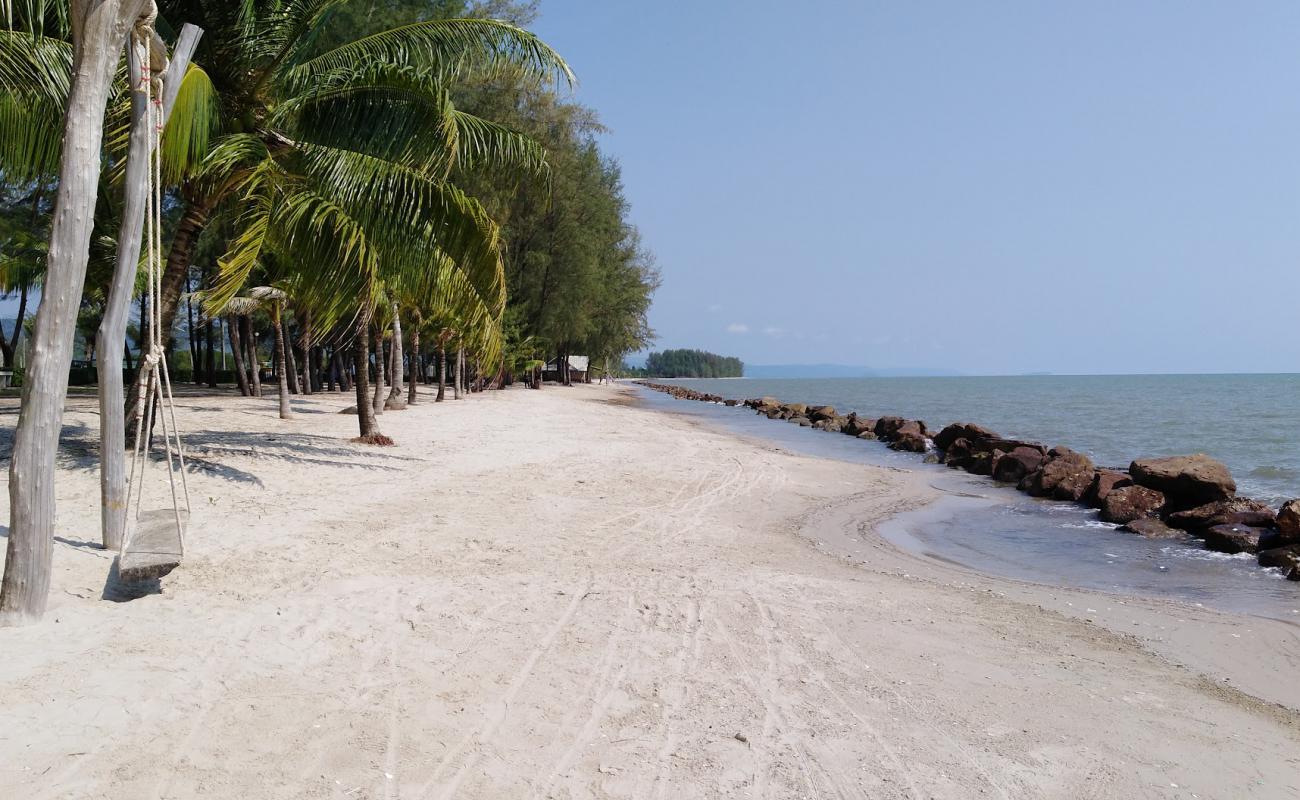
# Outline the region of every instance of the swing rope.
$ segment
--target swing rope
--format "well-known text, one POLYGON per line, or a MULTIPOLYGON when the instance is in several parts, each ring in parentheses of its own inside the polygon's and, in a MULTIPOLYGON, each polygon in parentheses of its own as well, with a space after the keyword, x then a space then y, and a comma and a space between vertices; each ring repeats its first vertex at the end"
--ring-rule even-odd
POLYGON ((145 474, 155 446, 153 426, 156 416, 162 428, 162 447, 166 456, 173 509, 180 554, 184 553, 185 526, 181 516, 181 494, 186 515, 190 514, 191 507, 185 470, 183 449, 176 420, 174 398, 160 329, 162 261, 162 166, 160 142, 164 124, 161 84, 163 74, 153 75, 153 32, 156 10, 139 21, 133 30, 133 49, 144 48, 145 57, 140 66, 139 85, 135 88, 145 96, 149 158, 148 194, 145 232, 147 243, 147 273, 149 350, 143 359, 137 386, 134 447, 129 476, 127 501, 123 509, 125 534, 119 553, 126 553, 138 527, 129 525, 132 492, 135 496, 135 522, 139 523, 145 474), (176 478, 177 471, 181 479, 179 496, 176 478), (159 405, 164 406, 160 415, 156 413, 159 405))

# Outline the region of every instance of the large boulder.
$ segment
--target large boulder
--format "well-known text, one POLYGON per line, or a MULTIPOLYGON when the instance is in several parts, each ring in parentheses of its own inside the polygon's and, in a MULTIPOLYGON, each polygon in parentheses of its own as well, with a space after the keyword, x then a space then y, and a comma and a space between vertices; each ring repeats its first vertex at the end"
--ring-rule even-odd
POLYGON ((1131 476, 1120 470, 1100 469, 1095 471, 1092 481, 1083 499, 1085 503, 1094 507, 1100 508, 1105 499, 1113 490, 1133 485, 1131 476))
POLYGON ((877 437, 881 439, 888 440, 892 439, 899 430, 906 422, 903 418, 894 416, 886 416, 879 418, 876 422, 874 430, 877 437))
POLYGON ((1268 549, 1260 549, 1257 556, 1260 566, 1280 568, 1294 576, 1297 570, 1300 570, 1300 544, 1268 549))
POLYGON ((1191 539, 1190 535, 1183 531, 1169 526, 1157 518, 1140 518, 1129 522, 1120 527, 1119 530, 1140 535, 1150 539, 1191 539))
POLYGON ((1259 541, 1264 529, 1241 525, 1231 524, 1223 524, 1214 526, 1204 530, 1201 534, 1208 549, 1231 554, 1243 552, 1256 553, 1259 549, 1259 541))
POLYGON ((814 422, 826 419, 832 419, 837 416, 835 408, 829 405, 810 407, 808 411, 808 415, 814 422))
POLYGON ((1275 524, 1280 534, 1285 538, 1300 544, 1300 500, 1290 500, 1284 503, 1276 516, 1275 524))
POLYGON ((849 414, 842 429, 845 434, 853 436, 858 436, 865 432, 872 432, 872 438, 875 438, 874 430, 876 424, 876 420, 859 416, 855 412, 849 414))
POLYGON ((1234 498, 1227 500, 1220 500, 1169 514, 1166 518, 1167 523, 1175 527, 1191 531, 1227 524, 1238 524, 1256 527, 1270 528, 1275 524, 1274 513, 1267 504, 1246 498, 1234 498))
POLYGON ((928 447, 928 439, 921 434, 914 431, 900 431, 889 445, 891 450, 919 453, 925 453, 928 447))
POLYGON ((963 437, 949 441, 947 447, 943 448, 944 454, 943 463, 953 468, 967 468, 972 462, 972 452, 969 441, 963 437))
POLYGON ((813 424, 811 420, 804 416, 789 416, 786 421, 795 424, 797 424, 802 427, 809 427, 813 424))
POLYGON ((1133 461, 1129 470, 1135 484, 1162 492, 1173 508, 1188 508, 1233 497, 1236 491, 1236 485, 1227 466, 1203 454, 1142 459, 1133 461))
POLYGON ((829 418, 823 417, 814 420, 813 427, 819 430, 838 433, 842 430, 843 418, 837 418, 833 417, 829 418))
POLYGON ((1087 456, 1063 447, 1056 447, 1049 452, 1035 479, 1032 493, 1042 496, 1050 496, 1059 500, 1080 501, 1084 496, 1091 485, 1095 474, 1094 465, 1087 456))
POLYGON ((1113 490, 1108 494, 1101 508, 1101 518, 1106 521, 1123 524, 1146 517, 1154 517, 1167 501, 1161 492, 1141 486, 1129 486, 1113 490))
POLYGON ((1019 447, 1009 452, 996 454, 991 467, 991 477, 995 480, 1010 483, 1018 483, 1028 475, 1038 469, 1044 463, 1044 455, 1036 449, 1019 447))
POLYGON ((935 447, 946 452, 952 444, 959 439, 965 439, 969 442, 982 439, 1000 438, 997 433, 972 423, 954 423, 945 427, 933 437, 935 447))
POLYGON ((791 417, 806 417, 808 408, 806 404, 800 403, 791 403, 780 406, 791 417))

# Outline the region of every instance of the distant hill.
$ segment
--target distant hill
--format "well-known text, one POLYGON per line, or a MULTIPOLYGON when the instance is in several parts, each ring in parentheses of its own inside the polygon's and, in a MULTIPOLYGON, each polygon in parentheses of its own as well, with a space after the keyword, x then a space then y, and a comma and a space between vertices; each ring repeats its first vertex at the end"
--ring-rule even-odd
POLYGON ((942 368, 874 368, 836 364, 745 365, 745 378, 853 378, 878 377, 956 376, 962 374, 953 370, 942 368))

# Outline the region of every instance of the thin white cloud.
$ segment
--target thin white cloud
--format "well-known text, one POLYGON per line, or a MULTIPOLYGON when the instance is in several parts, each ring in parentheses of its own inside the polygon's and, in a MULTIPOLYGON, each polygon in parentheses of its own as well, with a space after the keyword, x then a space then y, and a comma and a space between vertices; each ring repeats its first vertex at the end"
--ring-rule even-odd
POLYGON ((749 332, 749 326, 743 323, 733 322, 726 327, 727 332, 734 334, 745 334, 749 332))
POLYGON ((775 326, 768 326, 763 329, 763 331, 766 335, 773 338, 780 338, 784 335, 784 331, 782 328, 775 326))
POLYGON ((716 313, 722 310, 723 307, 719 304, 714 303, 707 306, 707 310, 712 313, 716 313))

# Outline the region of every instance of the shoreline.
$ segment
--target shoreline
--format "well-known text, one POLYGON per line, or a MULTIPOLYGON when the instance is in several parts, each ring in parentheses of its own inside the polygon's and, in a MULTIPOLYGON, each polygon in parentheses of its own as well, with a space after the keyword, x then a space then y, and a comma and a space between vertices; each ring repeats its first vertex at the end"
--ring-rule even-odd
MULTIPOLYGON (((926 550, 926 543, 907 532, 916 517, 936 512, 960 521, 962 511, 939 512, 936 508, 945 499, 959 496, 929 483, 926 475, 901 467, 876 467, 904 472, 928 498, 912 506, 896 509, 882 518, 870 508, 860 509, 856 519, 840 519, 829 527, 802 529, 800 535, 817 544, 836 542, 824 550, 829 556, 870 568, 886 569, 894 574, 923 575, 929 580, 964 589, 974 586, 1104 630, 1135 642, 1175 667, 1186 667, 1221 689, 1231 690, 1265 706, 1300 711, 1300 684, 1289 678, 1300 665, 1300 622, 1202 606, 1178 598, 1050 584, 1026 578, 997 575, 926 550), (1274 640, 1267 648, 1271 655, 1268 664, 1238 657, 1242 631, 1251 636, 1274 640), (863 550, 879 557, 882 550, 892 550, 892 556, 880 560, 887 568, 864 559, 863 550), (916 550, 896 541, 903 536, 916 540, 916 550), (844 529, 857 526, 857 534, 844 529)), ((716 431, 757 447, 780 452, 791 452, 757 434, 753 435, 712 427, 716 431)), ((702 428, 710 423, 668 409, 647 408, 651 412, 679 416, 702 428)), ((851 466, 859 466, 827 456, 798 454, 851 466)))
MULTIPOLYGON (((274 401, 207 394, 178 398, 181 429, 194 460, 191 488, 197 505, 185 563, 162 582, 163 592, 123 604, 99 600, 109 556, 86 545, 97 533, 97 479, 81 443, 93 439, 92 401, 70 400, 59 474, 59 531, 50 614, 37 626, 0 630, 0 791, 12 796, 399 797, 771 797, 812 796, 1073 798, 1291 796, 1300 790, 1300 713, 1254 700, 1160 657, 1134 631, 1119 635, 1060 613, 1036 591, 913 556, 858 525, 920 507, 935 494, 916 473, 785 453, 681 417, 629 403, 630 386, 549 387, 539 392, 513 389, 383 414, 379 424, 398 444, 381 450, 347 443, 354 420, 337 413, 351 398, 328 394, 295 398, 296 420, 275 420, 274 401)), ((1258 626, 1230 649, 1238 660, 1275 664, 1276 639, 1258 626)))

